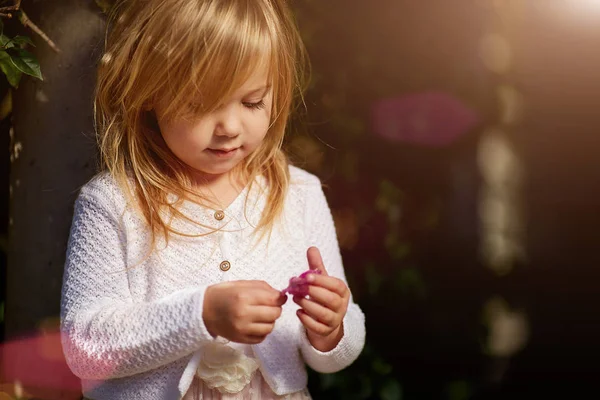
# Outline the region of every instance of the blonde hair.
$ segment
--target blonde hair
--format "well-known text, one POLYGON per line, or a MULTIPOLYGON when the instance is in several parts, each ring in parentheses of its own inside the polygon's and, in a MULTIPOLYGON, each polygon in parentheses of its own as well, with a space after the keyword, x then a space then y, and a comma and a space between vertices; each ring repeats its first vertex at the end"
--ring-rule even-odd
POLYGON ((169 105, 161 116, 168 119, 185 118, 211 111, 243 84, 262 63, 267 63, 273 99, 270 127, 260 147, 245 159, 236 169, 251 186, 259 174, 266 178, 268 196, 266 208, 256 228, 264 233, 270 230, 282 210, 289 183, 288 161, 282 149, 284 135, 294 100, 304 91, 309 66, 304 47, 290 10, 283 0, 126 0, 117 3, 111 11, 105 54, 99 67, 94 104, 96 130, 101 156, 101 169, 109 172, 135 203, 152 232, 152 248, 158 233, 163 233, 167 241, 170 233, 186 234, 174 231, 164 215, 187 218, 177 209, 182 200, 193 198, 187 167, 169 150, 160 134, 152 109, 157 98, 169 105), (174 204, 167 201, 168 194, 174 194, 180 201, 174 204), (201 93, 202 105, 189 104, 201 93))

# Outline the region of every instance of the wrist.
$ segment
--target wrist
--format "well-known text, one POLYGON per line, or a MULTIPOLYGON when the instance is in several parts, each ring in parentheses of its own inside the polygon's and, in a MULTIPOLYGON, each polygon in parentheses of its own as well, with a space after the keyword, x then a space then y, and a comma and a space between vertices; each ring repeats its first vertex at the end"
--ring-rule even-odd
POLYGON ((211 289, 210 285, 206 290, 204 296, 202 311, 202 318, 206 329, 210 335, 215 339, 218 335, 214 326, 214 318, 212 318, 211 312, 210 301, 210 297, 212 292, 211 289))
POLYGON ((343 324, 340 324, 330 335, 324 336, 318 335, 307 330, 307 337, 311 345, 317 350, 324 352, 328 352, 334 349, 338 345, 342 338, 344 334, 343 324))

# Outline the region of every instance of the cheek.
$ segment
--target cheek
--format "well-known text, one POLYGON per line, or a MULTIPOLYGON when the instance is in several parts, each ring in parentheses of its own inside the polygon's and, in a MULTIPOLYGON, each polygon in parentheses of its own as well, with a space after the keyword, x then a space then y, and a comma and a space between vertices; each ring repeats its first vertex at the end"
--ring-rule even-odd
POLYGON ((261 140, 265 137, 271 123, 270 113, 266 111, 262 111, 260 115, 257 115, 255 120, 253 123, 253 129, 254 135, 253 135, 256 139, 261 140))
POLYGON ((266 135, 269 128, 270 123, 270 119, 264 117, 259 120, 255 121, 252 127, 252 133, 253 134, 249 135, 254 146, 258 146, 262 142, 266 135))
POLYGON ((206 146, 205 135, 202 135, 202 130, 200 125, 182 122, 178 122, 162 126, 160 126, 163 137, 170 149, 177 155, 185 154, 198 149, 200 147, 206 146))

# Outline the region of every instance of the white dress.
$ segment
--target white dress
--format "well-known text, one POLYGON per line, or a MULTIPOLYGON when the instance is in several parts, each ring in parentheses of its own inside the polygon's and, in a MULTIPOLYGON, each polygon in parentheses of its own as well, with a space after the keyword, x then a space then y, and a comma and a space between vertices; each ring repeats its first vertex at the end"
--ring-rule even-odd
POLYGON ((312 400, 307 389, 285 395, 278 395, 273 392, 255 363, 251 346, 231 342, 226 344, 222 343, 214 345, 218 348, 224 349, 229 353, 223 357, 213 351, 212 357, 219 358, 213 363, 201 363, 191 385, 182 400, 312 400), (235 387, 236 381, 240 381, 240 375, 244 375, 249 381, 238 393, 229 393, 225 391, 219 391, 215 386, 219 379, 221 385, 229 380, 235 387), (232 354, 238 366, 229 363, 223 362, 223 358, 231 358, 232 354), (223 369, 227 368, 233 373, 219 373, 218 367, 223 369), (207 380, 211 381, 212 385, 204 380, 199 376, 207 376, 207 380), (207 367, 207 364, 218 365, 217 368, 207 367), (217 379, 209 379, 213 377, 218 374, 217 379))
MULTIPOLYGON (((278 290, 289 285, 289 279, 308 270, 306 251, 311 245, 319 247, 328 274, 346 281, 332 216, 318 178, 291 166, 289 188, 280 220, 271 234, 257 242, 253 227, 257 225, 267 202, 263 176, 223 211, 225 218, 218 218, 214 211, 195 204, 182 204, 182 212, 201 226, 178 219, 175 229, 198 237, 176 236, 167 244, 159 235, 155 253, 147 254, 152 242, 147 224, 131 205, 120 187, 108 174, 101 174, 82 188, 76 203, 67 253, 61 302, 61 344, 69 366, 75 375, 81 378, 83 395, 93 400, 178 400, 188 393, 198 367, 205 359, 199 352, 214 339, 207 330, 202 317, 204 294, 210 285, 239 280, 263 280, 278 290)), ((333 373, 350 365, 359 355, 364 345, 365 335, 364 315, 358 305, 351 300, 344 321, 344 336, 336 348, 328 352, 320 352, 311 345, 296 314, 299 305, 290 300, 285 304, 275 327, 262 343, 250 347, 260 372, 236 383, 236 396, 242 398, 254 388, 260 388, 262 398, 276 398, 263 383, 263 378, 276 393, 295 393, 290 398, 308 398, 293 396, 307 388, 307 366, 318 372, 333 373)), ((202 392, 201 398, 228 398, 197 380, 191 388, 202 392)))

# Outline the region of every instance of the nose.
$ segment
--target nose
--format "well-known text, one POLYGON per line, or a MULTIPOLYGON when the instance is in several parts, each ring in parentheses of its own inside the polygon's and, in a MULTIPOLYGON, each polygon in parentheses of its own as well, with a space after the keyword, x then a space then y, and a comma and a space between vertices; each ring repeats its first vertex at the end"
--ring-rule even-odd
POLYGON ((230 105, 230 106, 219 108, 217 122, 215 129, 215 134, 218 136, 233 137, 237 137, 241 132, 241 114, 239 110, 235 107, 230 105))

